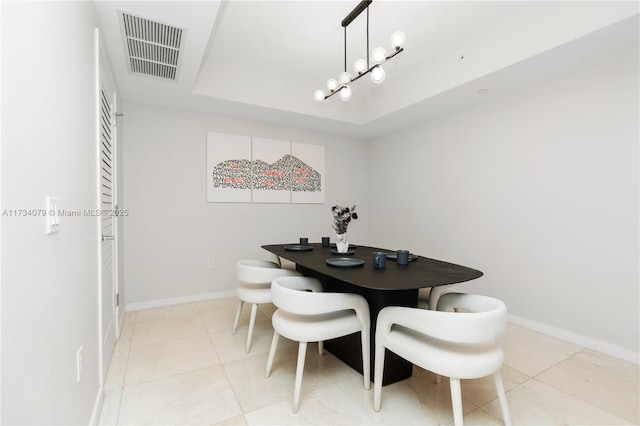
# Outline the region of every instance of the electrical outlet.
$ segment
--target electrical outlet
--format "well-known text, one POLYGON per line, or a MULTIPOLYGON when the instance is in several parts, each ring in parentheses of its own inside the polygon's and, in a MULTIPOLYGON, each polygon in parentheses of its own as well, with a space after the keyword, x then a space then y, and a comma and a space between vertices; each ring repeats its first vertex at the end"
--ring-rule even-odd
POLYGON ((213 258, 209 258, 208 261, 208 267, 209 269, 213 269, 214 267, 214 260, 213 258))
POLYGON ((77 382, 80 382, 83 368, 83 346, 80 346, 80 347, 77 352, 76 357, 76 378, 77 382))

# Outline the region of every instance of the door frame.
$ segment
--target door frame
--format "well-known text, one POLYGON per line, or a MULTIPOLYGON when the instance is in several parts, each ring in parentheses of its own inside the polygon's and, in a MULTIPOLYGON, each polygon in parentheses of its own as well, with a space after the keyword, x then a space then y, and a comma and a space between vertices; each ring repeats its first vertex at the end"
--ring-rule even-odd
MULTIPOLYGON (((112 93, 107 94, 112 105, 112 163, 112 190, 113 208, 115 213, 118 198, 117 189, 117 157, 116 148, 117 144, 116 115, 117 89, 107 56, 107 51, 102 41, 99 28, 95 28, 94 32, 95 40, 95 75, 96 117, 96 137, 95 142, 96 154, 95 163, 97 167, 95 187, 96 191, 96 211, 101 213, 96 215, 96 244, 97 266, 98 338, 99 379, 100 387, 103 388, 110 360, 104 360, 103 311, 103 305, 102 254, 102 218, 101 187, 101 136, 100 125, 101 115, 100 110, 102 83, 106 79, 112 93)), ((117 217, 113 216, 113 234, 116 239, 112 241, 113 283, 113 295, 114 309, 113 316, 114 337, 116 343, 120 334, 119 303, 116 303, 118 296, 118 260, 117 239, 118 233, 117 222, 117 217)))

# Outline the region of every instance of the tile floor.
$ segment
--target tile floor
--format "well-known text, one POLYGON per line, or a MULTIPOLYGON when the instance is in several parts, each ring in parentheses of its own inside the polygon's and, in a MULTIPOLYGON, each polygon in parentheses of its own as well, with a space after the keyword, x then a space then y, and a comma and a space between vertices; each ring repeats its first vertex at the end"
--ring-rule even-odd
MULTIPOLYGON (((125 326, 115 350, 105 385, 105 397, 99 423, 103 425, 181 424, 234 425, 336 424, 445 425, 453 423, 448 382, 445 378, 437 385, 432 374, 415 367, 412 378, 383 388, 381 412, 377 413, 372 410, 373 390, 364 390, 361 376, 327 352, 319 357, 316 345, 309 345, 299 411, 296 415, 291 412, 297 344, 282 338, 270 378, 263 378, 272 333, 270 317, 274 310, 273 305, 262 305, 259 311, 251 352, 246 355, 245 348, 249 311, 245 306, 238 333, 233 336, 230 332, 237 304, 235 297, 128 313, 125 326)), ((521 328, 510 325, 501 341, 507 357, 502 371, 513 425, 585 424, 598 425, 639 424, 639 366, 521 328)), ((464 416, 465 424, 502 424, 500 411, 490 378, 462 382, 464 416)))

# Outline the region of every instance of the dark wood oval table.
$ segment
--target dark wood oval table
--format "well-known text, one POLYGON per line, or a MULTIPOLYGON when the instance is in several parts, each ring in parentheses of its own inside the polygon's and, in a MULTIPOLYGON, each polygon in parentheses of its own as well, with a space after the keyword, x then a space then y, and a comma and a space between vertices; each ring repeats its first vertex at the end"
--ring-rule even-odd
MULTIPOLYGON (((397 306, 418 307, 418 289, 466 282, 481 277, 483 272, 467 267, 420 256, 406 265, 399 265, 393 260, 387 259, 385 268, 376 270, 373 266, 372 254, 375 250, 395 254, 395 250, 356 245, 353 255, 347 256, 331 253, 335 248, 322 246, 319 242, 308 244, 313 249, 305 251, 293 251, 285 249, 285 246, 296 246, 296 243, 261 246, 267 251, 296 264, 296 269, 304 275, 316 278, 322 283, 325 291, 354 293, 362 295, 368 301, 371 318, 371 375, 373 380, 374 368, 375 336, 376 321, 379 311, 387 306, 397 306), (360 267, 350 268, 329 266, 325 260, 336 257, 346 257, 364 260, 364 264, 360 267)), ((359 335, 354 334, 325 342, 324 347, 334 355, 353 368, 362 373, 362 360, 359 335)), ((383 385, 390 384, 410 377, 412 373, 412 364, 391 352, 386 352, 383 385)))

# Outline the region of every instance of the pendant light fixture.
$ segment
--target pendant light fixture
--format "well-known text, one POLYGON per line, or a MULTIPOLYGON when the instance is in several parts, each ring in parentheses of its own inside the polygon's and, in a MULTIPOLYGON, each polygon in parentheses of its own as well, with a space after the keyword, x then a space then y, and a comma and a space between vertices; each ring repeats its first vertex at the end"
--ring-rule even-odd
POLYGON ((403 46, 407 36, 401 31, 394 32, 391 36, 391 45, 394 51, 390 54, 382 47, 375 48, 371 53, 371 61, 374 65, 370 64, 369 45, 369 6, 373 0, 362 0, 343 20, 341 24, 344 29, 344 71, 338 75, 337 79, 332 78, 327 81, 326 85, 327 91, 321 89, 314 91, 314 100, 321 102, 336 94, 343 101, 347 101, 351 99, 352 95, 350 84, 370 73, 371 82, 378 84, 384 81, 385 77, 385 71, 381 65, 386 62, 404 50, 403 46), (347 70, 346 32, 349 24, 366 9, 367 15, 366 35, 367 47, 367 59, 357 59, 354 64, 354 75, 352 76, 347 70))

